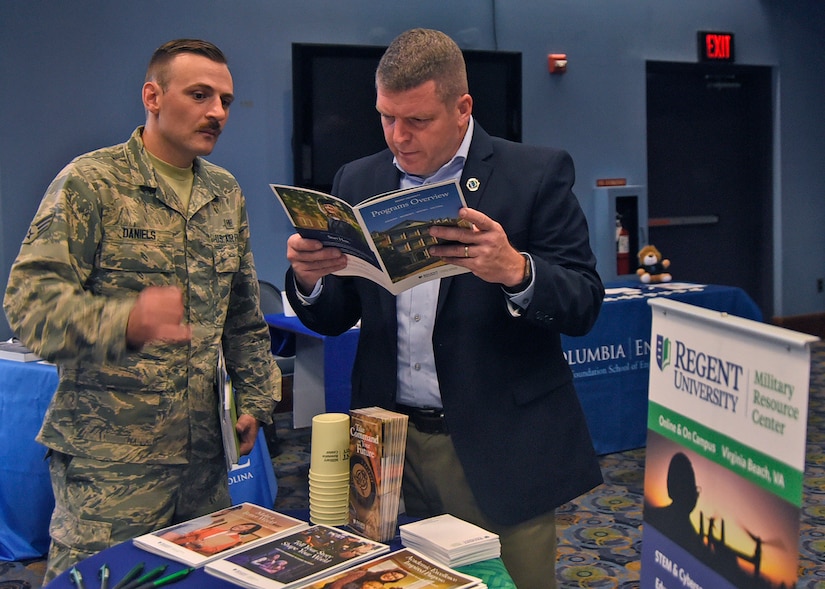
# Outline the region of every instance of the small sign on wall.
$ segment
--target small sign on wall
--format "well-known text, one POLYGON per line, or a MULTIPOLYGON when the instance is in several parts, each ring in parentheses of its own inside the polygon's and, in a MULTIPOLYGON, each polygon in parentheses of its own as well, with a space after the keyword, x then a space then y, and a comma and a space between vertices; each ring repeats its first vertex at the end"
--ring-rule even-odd
POLYGON ((725 62, 730 63, 734 62, 734 34, 729 32, 718 32, 700 31, 697 33, 698 41, 698 54, 700 62, 725 62))

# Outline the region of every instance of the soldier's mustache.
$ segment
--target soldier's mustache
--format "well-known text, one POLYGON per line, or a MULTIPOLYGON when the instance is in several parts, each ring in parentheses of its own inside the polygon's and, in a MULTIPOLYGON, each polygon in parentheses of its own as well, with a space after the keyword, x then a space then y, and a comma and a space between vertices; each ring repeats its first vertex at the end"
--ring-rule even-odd
POLYGON ((200 127, 199 130, 204 131, 208 131, 213 133, 217 135, 221 135, 222 130, 219 122, 210 122, 200 127))

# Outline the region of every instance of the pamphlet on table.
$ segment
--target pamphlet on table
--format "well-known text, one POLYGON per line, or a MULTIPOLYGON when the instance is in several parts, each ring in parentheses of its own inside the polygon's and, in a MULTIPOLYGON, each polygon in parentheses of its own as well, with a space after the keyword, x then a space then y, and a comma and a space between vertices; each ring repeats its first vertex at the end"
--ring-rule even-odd
POLYGON ((252 547, 227 557, 209 563, 204 567, 207 573, 238 585, 252 589, 295 589, 308 586, 323 576, 349 568, 389 551, 389 546, 334 527, 318 524, 297 532, 252 547))
POLYGON ((480 587, 486 587, 480 579, 457 571, 410 549, 406 548, 377 558, 335 574, 323 577, 307 587, 307 589, 328 589, 332 587, 373 587, 367 583, 378 584, 383 588, 400 587, 413 587, 417 589, 466 589, 480 587))
POLYGON ((499 557, 501 553, 500 540, 498 535, 450 514, 443 514, 437 516, 405 524, 399 527, 402 544, 423 553, 439 562, 452 567, 459 567, 499 557))
POLYGON ((242 503, 225 509, 134 538, 133 542, 135 546, 147 551, 193 567, 200 567, 211 561, 233 554, 268 541, 308 527, 307 522, 249 503, 242 503))
POLYGON ((350 410, 350 481, 349 524, 356 531, 378 541, 388 542, 395 536, 400 499, 405 453, 408 416, 377 407, 350 410))
POLYGON ((435 225, 463 226, 470 227, 469 223, 459 219, 458 210, 466 205, 458 181, 452 180, 376 195, 354 206, 335 196, 301 187, 274 184, 270 185, 292 224, 301 236, 321 241, 325 245, 339 248, 348 258, 347 268, 335 273, 344 276, 360 276, 373 281, 395 294, 427 281, 467 272, 467 269, 451 264, 429 254, 429 247, 441 242, 429 235, 429 228, 435 225))

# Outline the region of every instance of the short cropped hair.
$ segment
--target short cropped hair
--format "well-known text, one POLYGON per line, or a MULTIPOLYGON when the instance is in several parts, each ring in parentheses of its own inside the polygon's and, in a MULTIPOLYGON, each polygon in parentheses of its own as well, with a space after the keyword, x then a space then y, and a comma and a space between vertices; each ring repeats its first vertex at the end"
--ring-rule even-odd
POLYGON ((170 41, 160 46, 153 54, 148 64, 145 81, 156 81, 166 91, 168 80, 168 65, 175 56, 185 53, 200 55, 218 63, 227 64, 227 59, 221 50, 213 44, 207 41, 196 39, 189 39, 184 38, 170 41))
POLYGON ((417 28, 406 31, 393 40, 384 53, 376 70, 376 85, 389 92, 401 92, 413 89, 430 80, 435 82, 437 96, 445 103, 459 98, 468 92, 468 85, 466 69, 463 53, 456 43, 447 35, 437 30, 417 28))

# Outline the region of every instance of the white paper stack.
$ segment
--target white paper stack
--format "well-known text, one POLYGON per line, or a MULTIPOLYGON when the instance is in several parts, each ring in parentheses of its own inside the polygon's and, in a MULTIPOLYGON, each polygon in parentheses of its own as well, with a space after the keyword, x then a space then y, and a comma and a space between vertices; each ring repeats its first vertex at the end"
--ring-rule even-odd
POLYGON ((24 362, 40 361, 42 359, 18 340, 13 338, 6 341, 0 342, 0 359, 24 362))
POLYGON ((399 527, 402 545, 414 549, 450 567, 457 567, 499 557, 501 552, 499 536, 478 526, 448 514, 444 514, 403 525, 399 527))

